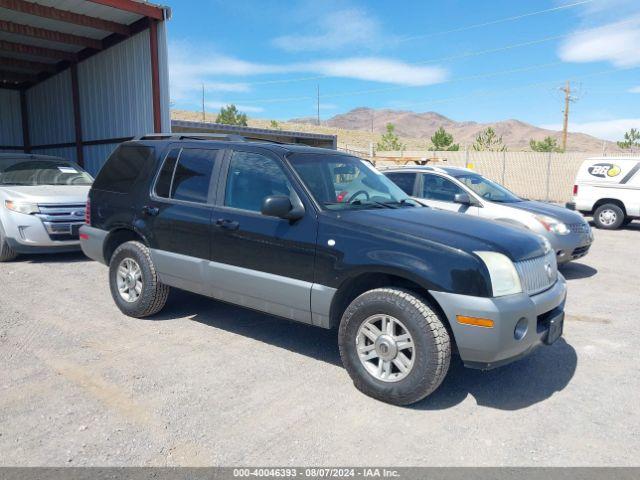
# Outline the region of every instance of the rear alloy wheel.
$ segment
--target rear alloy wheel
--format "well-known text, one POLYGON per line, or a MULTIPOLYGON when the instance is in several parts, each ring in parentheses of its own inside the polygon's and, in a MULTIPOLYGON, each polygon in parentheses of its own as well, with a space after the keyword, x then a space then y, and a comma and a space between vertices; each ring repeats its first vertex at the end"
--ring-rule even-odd
POLYGON ((609 203, 600 206, 596 210, 593 217, 596 228, 614 230, 622 226, 625 219, 624 211, 616 204, 609 203))
POLYGON ((450 361, 451 345, 449 335, 442 321, 426 301, 411 291, 395 288, 379 288, 364 293, 355 299, 346 310, 342 318, 339 331, 339 344, 342 361, 357 389, 370 396, 385 402, 400 405, 412 404, 431 394, 441 384, 447 373, 450 361))
POLYGON ((126 315, 137 318, 147 317, 160 311, 166 303, 170 289, 169 287, 159 282, 149 249, 142 243, 135 241, 131 241, 123 244, 116 249, 111 259, 109 275, 112 296, 119 309, 126 315))

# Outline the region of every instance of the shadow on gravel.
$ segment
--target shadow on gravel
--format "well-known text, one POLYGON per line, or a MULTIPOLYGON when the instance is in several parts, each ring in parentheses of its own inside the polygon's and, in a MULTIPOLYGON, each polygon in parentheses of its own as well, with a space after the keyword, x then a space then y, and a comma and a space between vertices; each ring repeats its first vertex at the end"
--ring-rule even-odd
POLYGON ((564 389, 569 383, 575 372, 577 364, 577 355, 574 349, 561 337, 550 347, 541 347, 528 357, 514 363, 489 371, 466 369, 458 357, 453 357, 449 372, 442 385, 431 396, 408 408, 428 410, 438 410, 450 408, 462 402, 470 395, 476 399, 477 405, 504 410, 519 410, 548 399, 555 393, 564 389))
MULTIPOLYGON (((464 368, 459 358, 454 356, 447 376, 439 389, 426 399, 408 408, 431 410, 447 409, 461 403, 470 395, 474 397, 478 405, 505 410, 518 410, 545 400, 566 387, 573 376, 577 365, 576 351, 562 338, 550 347, 541 347, 528 357, 509 365, 487 372, 464 368)), ((342 365, 339 354, 337 332, 285 320, 220 302, 186 292, 174 289, 164 311, 148 320, 159 321, 187 317, 203 324, 237 334, 338 366, 342 365)))
POLYGON ((21 254, 11 263, 24 263, 45 264, 70 263, 87 262, 92 261, 80 251, 75 252, 56 253, 46 254, 21 254))
POLYGON ((337 331, 320 328, 271 316, 266 314, 235 306, 176 289, 172 289, 167 305, 162 312, 149 319, 153 321, 171 320, 182 317, 189 317, 194 321, 253 339, 338 366, 342 365, 339 354, 337 331))
POLYGON ((595 275, 598 271, 598 270, 590 266, 580 263, 571 262, 560 266, 559 270, 566 279, 569 280, 581 279, 591 277, 595 275))

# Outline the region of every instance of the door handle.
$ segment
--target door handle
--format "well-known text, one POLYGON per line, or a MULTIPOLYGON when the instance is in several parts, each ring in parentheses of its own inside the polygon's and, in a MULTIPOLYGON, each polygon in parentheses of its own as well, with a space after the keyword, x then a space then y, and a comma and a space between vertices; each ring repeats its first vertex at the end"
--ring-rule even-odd
POLYGON ((239 227, 239 222, 227 219, 217 219, 215 223, 216 227, 223 228, 229 230, 237 230, 239 227))
POLYGON ((155 207, 145 206, 142 209, 142 214, 148 216, 157 216, 159 213, 159 208, 155 207))

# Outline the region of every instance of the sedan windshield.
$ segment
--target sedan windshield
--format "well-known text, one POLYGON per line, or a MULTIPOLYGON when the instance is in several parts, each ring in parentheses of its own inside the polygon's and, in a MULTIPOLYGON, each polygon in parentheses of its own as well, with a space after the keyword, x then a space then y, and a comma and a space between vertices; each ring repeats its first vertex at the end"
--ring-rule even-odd
POLYGON ((91 176, 76 164, 60 160, 48 160, 35 158, 27 160, 21 159, 0 159, 0 185, 31 186, 60 185, 91 185, 93 180, 91 176))
POLYGON ((363 208, 398 208, 408 206, 415 207, 420 206, 397 186, 368 162, 356 157, 344 155, 310 154, 295 154, 288 157, 290 162, 317 202, 325 208, 331 210, 347 210, 363 208))
POLYGON ((460 174, 455 176, 455 178, 464 184, 482 198, 492 202, 503 203, 515 203, 523 200, 504 187, 477 174, 460 174))

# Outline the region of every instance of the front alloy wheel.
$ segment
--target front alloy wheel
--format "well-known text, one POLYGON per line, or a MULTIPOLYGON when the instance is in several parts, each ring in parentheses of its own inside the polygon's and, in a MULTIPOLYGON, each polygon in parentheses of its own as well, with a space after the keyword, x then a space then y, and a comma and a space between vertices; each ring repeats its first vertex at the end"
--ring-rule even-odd
POLYGON ((396 318, 388 315, 376 314, 366 319, 359 328, 356 340, 356 346, 360 360, 369 373, 376 379, 386 382, 396 382, 402 380, 411 372, 414 362, 414 345, 413 338, 404 324, 396 318))

